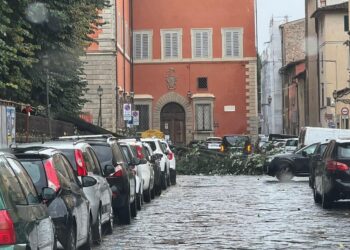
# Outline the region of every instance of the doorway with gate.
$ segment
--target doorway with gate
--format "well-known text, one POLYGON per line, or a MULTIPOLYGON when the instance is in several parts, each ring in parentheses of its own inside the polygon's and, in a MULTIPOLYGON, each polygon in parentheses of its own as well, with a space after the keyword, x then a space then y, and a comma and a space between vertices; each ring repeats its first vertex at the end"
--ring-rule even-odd
POLYGON ((160 116, 161 124, 161 130, 170 140, 173 144, 178 144, 176 145, 183 144, 183 146, 186 142, 186 137, 185 133, 186 131, 185 114, 185 110, 180 104, 173 102, 167 104, 162 108, 160 116))

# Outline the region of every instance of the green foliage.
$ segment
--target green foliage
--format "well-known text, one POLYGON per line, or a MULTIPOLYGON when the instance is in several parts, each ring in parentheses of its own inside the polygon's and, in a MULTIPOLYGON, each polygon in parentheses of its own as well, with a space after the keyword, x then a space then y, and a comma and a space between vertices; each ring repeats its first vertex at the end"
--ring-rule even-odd
POLYGON ((177 165, 176 167, 179 174, 192 175, 204 174, 205 175, 258 175, 262 174, 263 165, 267 156, 267 153, 258 154, 254 154, 247 156, 245 156, 238 152, 233 151, 224 154, 212 151, 199 149, 200 148, 196 147, 192 149, 186 149, 178 150, 176 155, 177 165))
POLYGON ((84 49, 93 41, 89 35, 93 33, 94 29, 103 24, 98 15, 98 10, 108 5, 108 0, 43 0, 39 2, 32 0, 0 0, 0 98, 4 98, 22 102, 30 102, 33 106, 46 105, 46 89, 48 85, 51 106, 54 113, 78 113, 85 102, 83 96, 87 84, 83 77, 83 64, 79 57, 84 55, 84 49), (48 57, 45 64, 43 57, 48 57))

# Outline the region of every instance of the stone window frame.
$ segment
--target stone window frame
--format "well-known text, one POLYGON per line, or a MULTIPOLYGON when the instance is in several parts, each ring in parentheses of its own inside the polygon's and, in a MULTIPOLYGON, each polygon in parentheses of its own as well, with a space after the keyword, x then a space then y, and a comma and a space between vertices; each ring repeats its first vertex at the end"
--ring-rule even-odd
POLYGON ((194 129, 195 133, 199 134, 203 133, 207 134, 208 133, 214 133, 214 103, 215 99, 214 95, 210 94, 194 94, 192 97, 194 112, 194 129), (197 116, 196 118, 197 110, 197 105, 202 105, 200 104, 209 105, 210 105, 210 119, 211 119, 210 123, 211 127, 210 130, 198 130, 197 123, 197 116))
POLYGON ((153 96, 149 95, 135 95, 134 100, 134 105, 143 105, 148 106, 149 110, 149 118, 148 122, 149 126, 148 125, 149 129, 153 129, 153 103, 153 96))
POLYGON ((161 56, 162 60, 169 61, 181 61, 182 59, 182 51, 183 45, 182 47, 183 29, 181 28, 177 28, 173 29, 162 29, 160 30, 161 42, 161 56), (176 57, 172 56, 168 58, 165 57, 165 51, 164 47, 165 43, 165 35, 169 33, 173 33, 172 34, 176 33, 178 37, 177 36, 178 48, 178 56, 176 57))
POLYGON ((191 29, 191 43, 192 59, 197 60, 211 60, 213 57, 213 38, 212 40, 213 33, 213 29, 211 28, 193 28, 195 29, 191 29), (201 33, 203 32, 208 32, 208 57, 202 57, 204 56, 198 57, 195 56, 196 44, 196 35, 197 33, 201 33))
POLYGON ((244 34, 244 30, 243 27, 232 27, 226 28, 226 27, 221 29, 222 41, 222 58, 227 59, 238 59, 243 58, 244 44, 243 38, 244 34), (239 33, 239 55, 237 56, 235 56, 233 51, 232 50, 232 55, 227 55, 226 52, 227 45, 226 42, 226 32, 232 32, 230 33, 237 32, 239 33))

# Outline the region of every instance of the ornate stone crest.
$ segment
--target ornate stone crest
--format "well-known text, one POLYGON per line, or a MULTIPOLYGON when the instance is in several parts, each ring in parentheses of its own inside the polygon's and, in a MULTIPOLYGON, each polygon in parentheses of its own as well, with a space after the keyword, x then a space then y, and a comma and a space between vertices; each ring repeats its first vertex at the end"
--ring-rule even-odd
POLYGON ((169 68, 169 70, 167 72, 166 79, 166 83, 169 90, 173 90, 176 89, 176 85, 177 79, 175 75, 175 69, 173 68, 169 68))

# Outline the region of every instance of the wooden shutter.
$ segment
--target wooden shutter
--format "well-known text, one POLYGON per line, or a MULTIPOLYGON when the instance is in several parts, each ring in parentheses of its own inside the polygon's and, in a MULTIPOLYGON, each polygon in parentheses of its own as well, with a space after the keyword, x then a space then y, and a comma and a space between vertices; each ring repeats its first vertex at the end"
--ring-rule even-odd
POLYGON ((232 33, 230 31, 226 31, 225 34, 225 56, 227 57, 231 57, 233 55, 232 42, 232 33))
POLYGON ((195 35, 195 49, 194 54, 196 58, 200 58, 202 55, 202 37, 200 32, 196 32, 195 35))
POLYGON ((172 57, 177 58, 179 57, 179 34, 177 32, 173 32, 172 35, 172 57))
POLYGON ((142 33, 142 59, 148 59, 149 57, 149 35, 144 33, 143 35, 142 33))
POLYGON ((209 57, 209 33, 205 31, 206 32, 202 32, 202 57, 207 58, 209 57))
POLYGON ((141 48, 141 43, 142 37, 141 39, 141 34, 135 34, 134 39, 134 59, 138 59, 138 60, 142 59, 141 56, 142 55, 141 48))
POLYGON ((238 31, 233 31, 232 34, 232 45, 233 55, 231 56, 238 57, 240 56, 240 46, 241 48, 240 41, 240 32, 238 31))
POLYGON ((164 54, 165 58, 171 58, 172 54, 171 51, 172 53, 172 48, 171 44, 172 40, 171 37, 171 33, 165 33, 164 36, 164 54))

